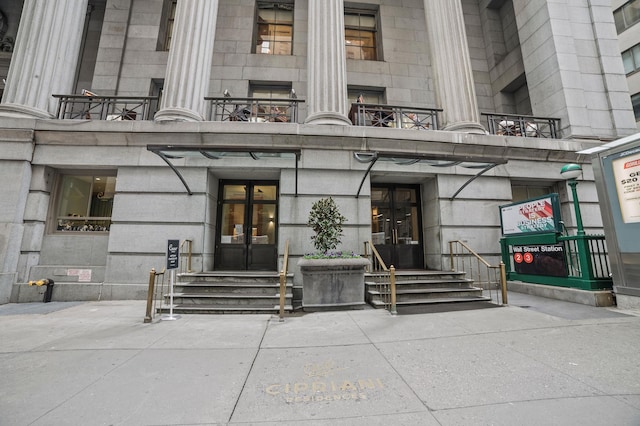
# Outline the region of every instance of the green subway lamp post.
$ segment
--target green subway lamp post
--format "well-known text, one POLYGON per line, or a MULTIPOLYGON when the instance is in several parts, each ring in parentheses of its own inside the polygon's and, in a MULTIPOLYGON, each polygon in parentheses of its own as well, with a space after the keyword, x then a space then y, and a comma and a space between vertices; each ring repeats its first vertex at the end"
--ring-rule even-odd
POLYGON ((577 235, 585 235, 581 214, 577 192, 576 187, 578 183, 576 179, 582 175, 582 169, 580 165, 576 164, 567 164, 562 167, 560 172, 563 178, 567 180, 572 192, 574 209, 575 210, 577 230, 577 235))

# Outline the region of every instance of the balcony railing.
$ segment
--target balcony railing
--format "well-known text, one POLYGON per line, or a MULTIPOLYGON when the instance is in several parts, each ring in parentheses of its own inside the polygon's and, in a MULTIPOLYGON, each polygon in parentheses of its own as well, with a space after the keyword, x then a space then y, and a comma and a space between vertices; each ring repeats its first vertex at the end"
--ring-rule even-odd
POLYGON ((560 119, 508 114, 482 113, 487 119, 487 129, 490 134, 498 135, 526 137, 549 138, 559 139, 559 135, 560 119))
POLYGON ((277 99, 271 98, 242 98, 220 97, 207 97, 204 99, 210 103, 210 108, 209 121, 261 122, 298 123, 298 105, 305 101, 294 98, 277 99))
POLYGON ((438 113, 443 109, 417 108, 391 105, 358 103, 353 103, 350 109, 349 118, 354 125, 361 126, 385 127, 420 130, 438 130, 438 113))
POLYGON ((54 98, 58 98, 59 102, 56 117, 60 119, 107 120, 113 121, 128 120, 149 120, 152 105, 157 107, 158 97, 99 96, 75 95, 53 95, 54 98))

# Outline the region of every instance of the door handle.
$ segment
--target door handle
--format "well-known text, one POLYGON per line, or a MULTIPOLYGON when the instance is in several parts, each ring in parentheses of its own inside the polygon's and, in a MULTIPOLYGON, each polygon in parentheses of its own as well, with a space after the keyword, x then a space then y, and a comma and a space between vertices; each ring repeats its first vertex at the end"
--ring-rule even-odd
POLYGON ((396 244, 397 246, 398 242, 397 229, 394 228, 393 231, 393 244, 396 244))

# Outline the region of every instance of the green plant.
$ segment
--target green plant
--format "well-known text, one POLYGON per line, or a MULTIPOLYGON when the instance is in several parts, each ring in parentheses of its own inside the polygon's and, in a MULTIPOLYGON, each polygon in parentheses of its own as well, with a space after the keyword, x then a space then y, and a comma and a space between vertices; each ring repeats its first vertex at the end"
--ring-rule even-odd
POLYGON ((338 207, 332 198, 330 197, 321 199, 312 205, 307 225, 312 228, 316 235, 311 237, 315 248, 320 252, 325 253, 336 248, 341 241, 340 238, 342 235, 342 225, 347 219, 339 211, 338 207))

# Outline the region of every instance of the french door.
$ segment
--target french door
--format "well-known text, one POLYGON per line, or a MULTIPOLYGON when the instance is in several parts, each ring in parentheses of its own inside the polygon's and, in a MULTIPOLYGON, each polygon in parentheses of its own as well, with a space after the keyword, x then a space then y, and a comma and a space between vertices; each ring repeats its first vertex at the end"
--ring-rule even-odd
POLYGON ((371 192, 372 218, 372 241, 387 266, 393 265, 397 269, 424 269, 424 263, 419 186, 403 185, 385 185, 377 184, 372 186, 371 192))
POLYGON ((221 183, 219 195, 216 247, 216 260, 215 264, 217 270, 266 270, 273 271, 277 270, 277 221, 278 187, 277 182, 253 181, 226 181, 221 183))

